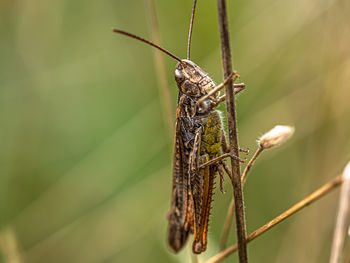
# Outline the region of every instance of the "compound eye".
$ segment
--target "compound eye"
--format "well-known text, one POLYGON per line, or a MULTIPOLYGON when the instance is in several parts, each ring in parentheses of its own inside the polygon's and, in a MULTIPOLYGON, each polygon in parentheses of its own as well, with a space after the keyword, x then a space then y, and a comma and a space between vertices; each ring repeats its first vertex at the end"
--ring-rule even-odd
POLYGON ((183 81, 184 79, 184 75, 182 71, 183 70, 176 69, 175 72, 175 79, 178 81, 183 81))

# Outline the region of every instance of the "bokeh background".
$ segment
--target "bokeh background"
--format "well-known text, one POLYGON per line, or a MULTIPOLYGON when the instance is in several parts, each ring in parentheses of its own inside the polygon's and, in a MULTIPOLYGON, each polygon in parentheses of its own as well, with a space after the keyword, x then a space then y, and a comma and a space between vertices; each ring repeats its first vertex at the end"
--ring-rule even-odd
MULTIPOLYGON (((111 27, 118 27, 150 39, 149 15, 144 1, 104 0, 100 1, 32 0, 1 0, 0 5, 0 250, 0 263, 12 258, 15 262, 86 263, 109 262, 190 262, 189 248, 175 256, 166 246, 167 214, 170 204, 172 153, 173 142, 164 115, 164 98, 160 94, 152 47, 111 32, 111 27)), ((228 7, 234 67, 248 87, 237 99, 238 128, 241 147, 255 151, 257 138, 276 124, 295 125, 296 132, 293 138, 281 147, 265 152, 252 170, 244 190, 248 233, 253 231, 338 174, 350 158, 350 72, 350 2, 345 0, 284 0, 248 1, 237 0, 228 2, 228 7)), ((339 191, 335 191, 249 244, 250 262, 328 262, 339 191)), ((192 59, 220 83, 222 76, 216 1, 198 1, 192 44, 192 59)), ((162 46, 184 58, 192 1, 168 1, 154 0, 162 46)), ((224 195, 216 191, 209 232, 209 247, 202 260, 216 254, 226 213, 232 194, 230 182, 226 179, 224 195)), ((174 119, 177 91, 173 76, 175 61, 164 55, 166 80, 170 87, 172 114, 168 120, 174 119)), ((236 254, 225 262, 237 262, 236 254)), ((231 233, 230 243, 235 242, 235 234, 231 233)))

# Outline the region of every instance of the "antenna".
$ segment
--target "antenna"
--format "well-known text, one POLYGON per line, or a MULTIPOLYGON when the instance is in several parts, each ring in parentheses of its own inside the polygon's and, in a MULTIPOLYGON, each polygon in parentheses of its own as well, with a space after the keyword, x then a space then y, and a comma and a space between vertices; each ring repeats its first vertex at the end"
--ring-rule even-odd
POLYGON ((187 59, 190 60, 190 51, 191 41, 193 25, 194 17, 195 13, 195 9, 197 0, 194 0, 192 11, 190 25, 188 38, 187 53, 187 59))
POLYGON ((113 32, 128 36, 129 37, 139 40, 160 50, 166 54, 173 58, 181 63, 181 59, 176 56, 170 52, 163 48, 147 40, 135 35, 125 31, 117 29, 112 29, 113 32))

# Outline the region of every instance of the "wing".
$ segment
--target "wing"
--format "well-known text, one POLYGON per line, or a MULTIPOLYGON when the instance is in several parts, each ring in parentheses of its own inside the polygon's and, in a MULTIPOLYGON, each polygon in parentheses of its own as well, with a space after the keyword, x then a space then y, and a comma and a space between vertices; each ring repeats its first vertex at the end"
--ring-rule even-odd
POLYGON ((184 144, 182 138, 180 126, 181 124, 181 120, 177 119, 175 132, 174 145, 173 181, 171 208, 168 217, 169 221, 168 242, 171 248, 176 252, 177 252, 182 248, 186 241, 188 236, 189 231, 189 227, 186 227, 186 219, 188 216, 188 210, 190 210, 189 193, 188 175, 186 167, 187 165, 186 155, 184 151, 184 144))
POLYGON ((203 175, 206 171, 206 169, 201 169, 199 172, 199 159, 205 157, 205 156, 200 157, 201 137, 202 133, 200 127, 196 132, 194 137, 193 144, 191 151, 189 155, 189 172, 191 195, 193 200, 194 216, 194 230, 195 236, 199 229, 200 212, 202 206, 203 186, 203 180, 204 176, 203 175))
POLYGON ((190 171, 190 163, 193 159, 189 160, 194 148, 194 143, 198 129, 200 126, 200 122, 195 118, 193 116, 194 105, 192 100, 186 95, 182 95, 178 102, 178 105, 176 115, 176 123, 174 143, 173 183, 171 209, 168 217, 169 221, 168 243, 173 250, 177 252, 182 248, 186 241, 189 233, 194 231, 194 206, 189 173, 190 171))

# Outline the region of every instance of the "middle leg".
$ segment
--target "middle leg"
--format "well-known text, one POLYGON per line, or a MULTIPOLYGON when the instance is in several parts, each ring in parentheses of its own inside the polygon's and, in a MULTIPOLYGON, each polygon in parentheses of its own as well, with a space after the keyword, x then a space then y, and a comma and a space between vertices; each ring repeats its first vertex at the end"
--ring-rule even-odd
MULTIPOLYGON (((230 149, 227 144, 225 133, 223 129, 221 131, 221 141, 222 149, 225 153, 229 153, 230 151, 230 149)), ((241 152, 245 152, 243 153, 249 154, 249 149, 243 149, 239 148, 240 153, 241 152)))

